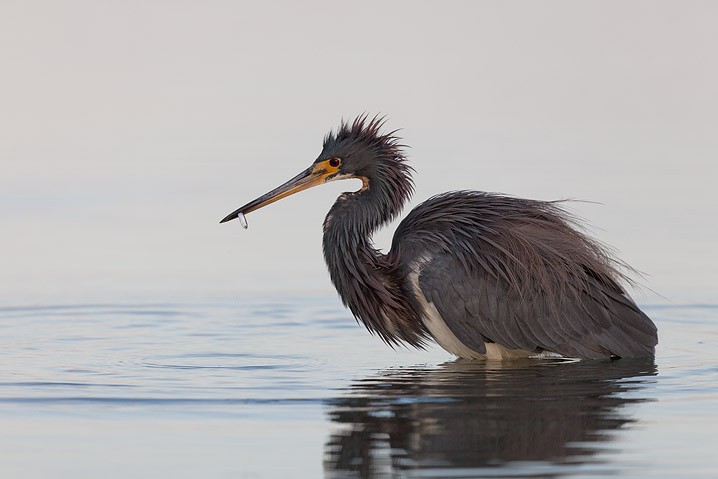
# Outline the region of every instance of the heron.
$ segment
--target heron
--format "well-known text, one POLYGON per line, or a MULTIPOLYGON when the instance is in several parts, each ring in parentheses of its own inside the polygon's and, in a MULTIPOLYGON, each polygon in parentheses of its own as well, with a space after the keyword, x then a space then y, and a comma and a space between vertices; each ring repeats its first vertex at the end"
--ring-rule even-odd
POLYGON ((654 356, 658 328, 629 295, 624 286, 631 270, 601 243, 590 237, 577 219, 558 201, 541 201, 488 192, 468 190, 447 192, 431 197, 409 212, 396 228, 389 252, 383 253, 373 245, 372 234, 396 218, 414 191, 413 172, 396 131, 384 132, 385 117, 363 115, 344 122, 325 136, 321 153, 309 167, 285 183, 228 214, 220 223, 238 218, 246 228, 245 215, 281 199, 315 186, 343 179, 361 179, 361 188, 339 195, 323 222, 323 252, 331 280, 343 303, 366 328, 390 346, 407 345, 424 349, 432 339, 448 352, 461 358, 503 360, 518 358, 556 356, 582 359, 607 359, 654 356))

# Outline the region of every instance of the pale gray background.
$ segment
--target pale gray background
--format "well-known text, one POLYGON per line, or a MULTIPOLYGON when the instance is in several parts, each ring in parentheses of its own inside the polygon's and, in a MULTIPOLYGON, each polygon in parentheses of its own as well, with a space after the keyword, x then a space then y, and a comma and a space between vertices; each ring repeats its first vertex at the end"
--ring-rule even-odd
MULTIPOLYGON (((716 286, 718 106, 718 3, 709 1, 352 2, 122 1, 0 1, 0 299, 13 303, 39 294, 64 296, 177 292, 204 294, 264 291, 332 291, 321 256, 321 221, 337 194, 356 185, 341 182, 312 190, 248 216, 250 229, 244 232, 237 223, 216 224, 225 214, 304 169, 319 153, 323 135, 340 120, 364 112, 387 114, 389 128, 400 128, 416 173, 417 192, 413 204, 445 190, 473 188, 543 199, 578 198, 599 203, 576 203, 571 208, 590 222, 597 237, 619 249, 621 257, 648 275, 642 283, 674 302, 715 302, 716 286)), ((396 223, 376 238, 385 249, 396 223)), ((649 291, 637 296, 640 302, 664 301, 649 291)))

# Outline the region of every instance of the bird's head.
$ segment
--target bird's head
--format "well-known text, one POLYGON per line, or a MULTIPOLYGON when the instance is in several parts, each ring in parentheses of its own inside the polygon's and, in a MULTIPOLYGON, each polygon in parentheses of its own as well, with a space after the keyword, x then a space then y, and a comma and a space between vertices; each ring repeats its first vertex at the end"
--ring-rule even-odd
POLYGON ((381 117, 374 117, 370 120, 365 114, 350 122, 342 122, 338 130, 330 132, 325 138, 322 151, 311 166, 287 182, 230 213, 220 223, 240 218, 245 226, 244 215, 298 192, 328 182, 343 179, 360 179, 363 185, 360 191, 365 191, 377 184, 375 188, 384 190, 387 197, 391 196, 391 203, 399 207, 413 193, 413 184, 411 178, 411 167, 407 165, 400 145, 394 131, 387 133, 380 132, 385 120, 381 117))

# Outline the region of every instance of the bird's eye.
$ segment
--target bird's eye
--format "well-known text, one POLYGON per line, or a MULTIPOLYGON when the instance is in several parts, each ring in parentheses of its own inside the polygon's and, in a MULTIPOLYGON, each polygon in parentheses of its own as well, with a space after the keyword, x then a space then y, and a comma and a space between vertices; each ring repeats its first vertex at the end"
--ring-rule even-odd
POLYGON ((334 168, 338 168, 339 167, 341 163, 341 159, 339 158, 334 157, 329 160, 329 165, 334 168))

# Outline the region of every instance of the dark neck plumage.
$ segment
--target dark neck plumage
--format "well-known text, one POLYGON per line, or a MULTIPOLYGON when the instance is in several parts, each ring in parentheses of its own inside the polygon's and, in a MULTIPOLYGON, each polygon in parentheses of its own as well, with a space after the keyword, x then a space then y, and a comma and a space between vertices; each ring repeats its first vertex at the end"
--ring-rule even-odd
POLYGON ((401 289, 396 265, 385 255, 373 247, 372 234, 381 226, 397 216, 406 200, 407 192, 400 191, 387 182, 370 178, 364 180, 364 187, 360 191, 341 195, 331 209, 324 224, 323 250, 332 281, 344 303, 352 312, 371 332, 376 333, 388 344, 398 344, 403 341, 419 348, 424 336, 423 327, 401 289))

